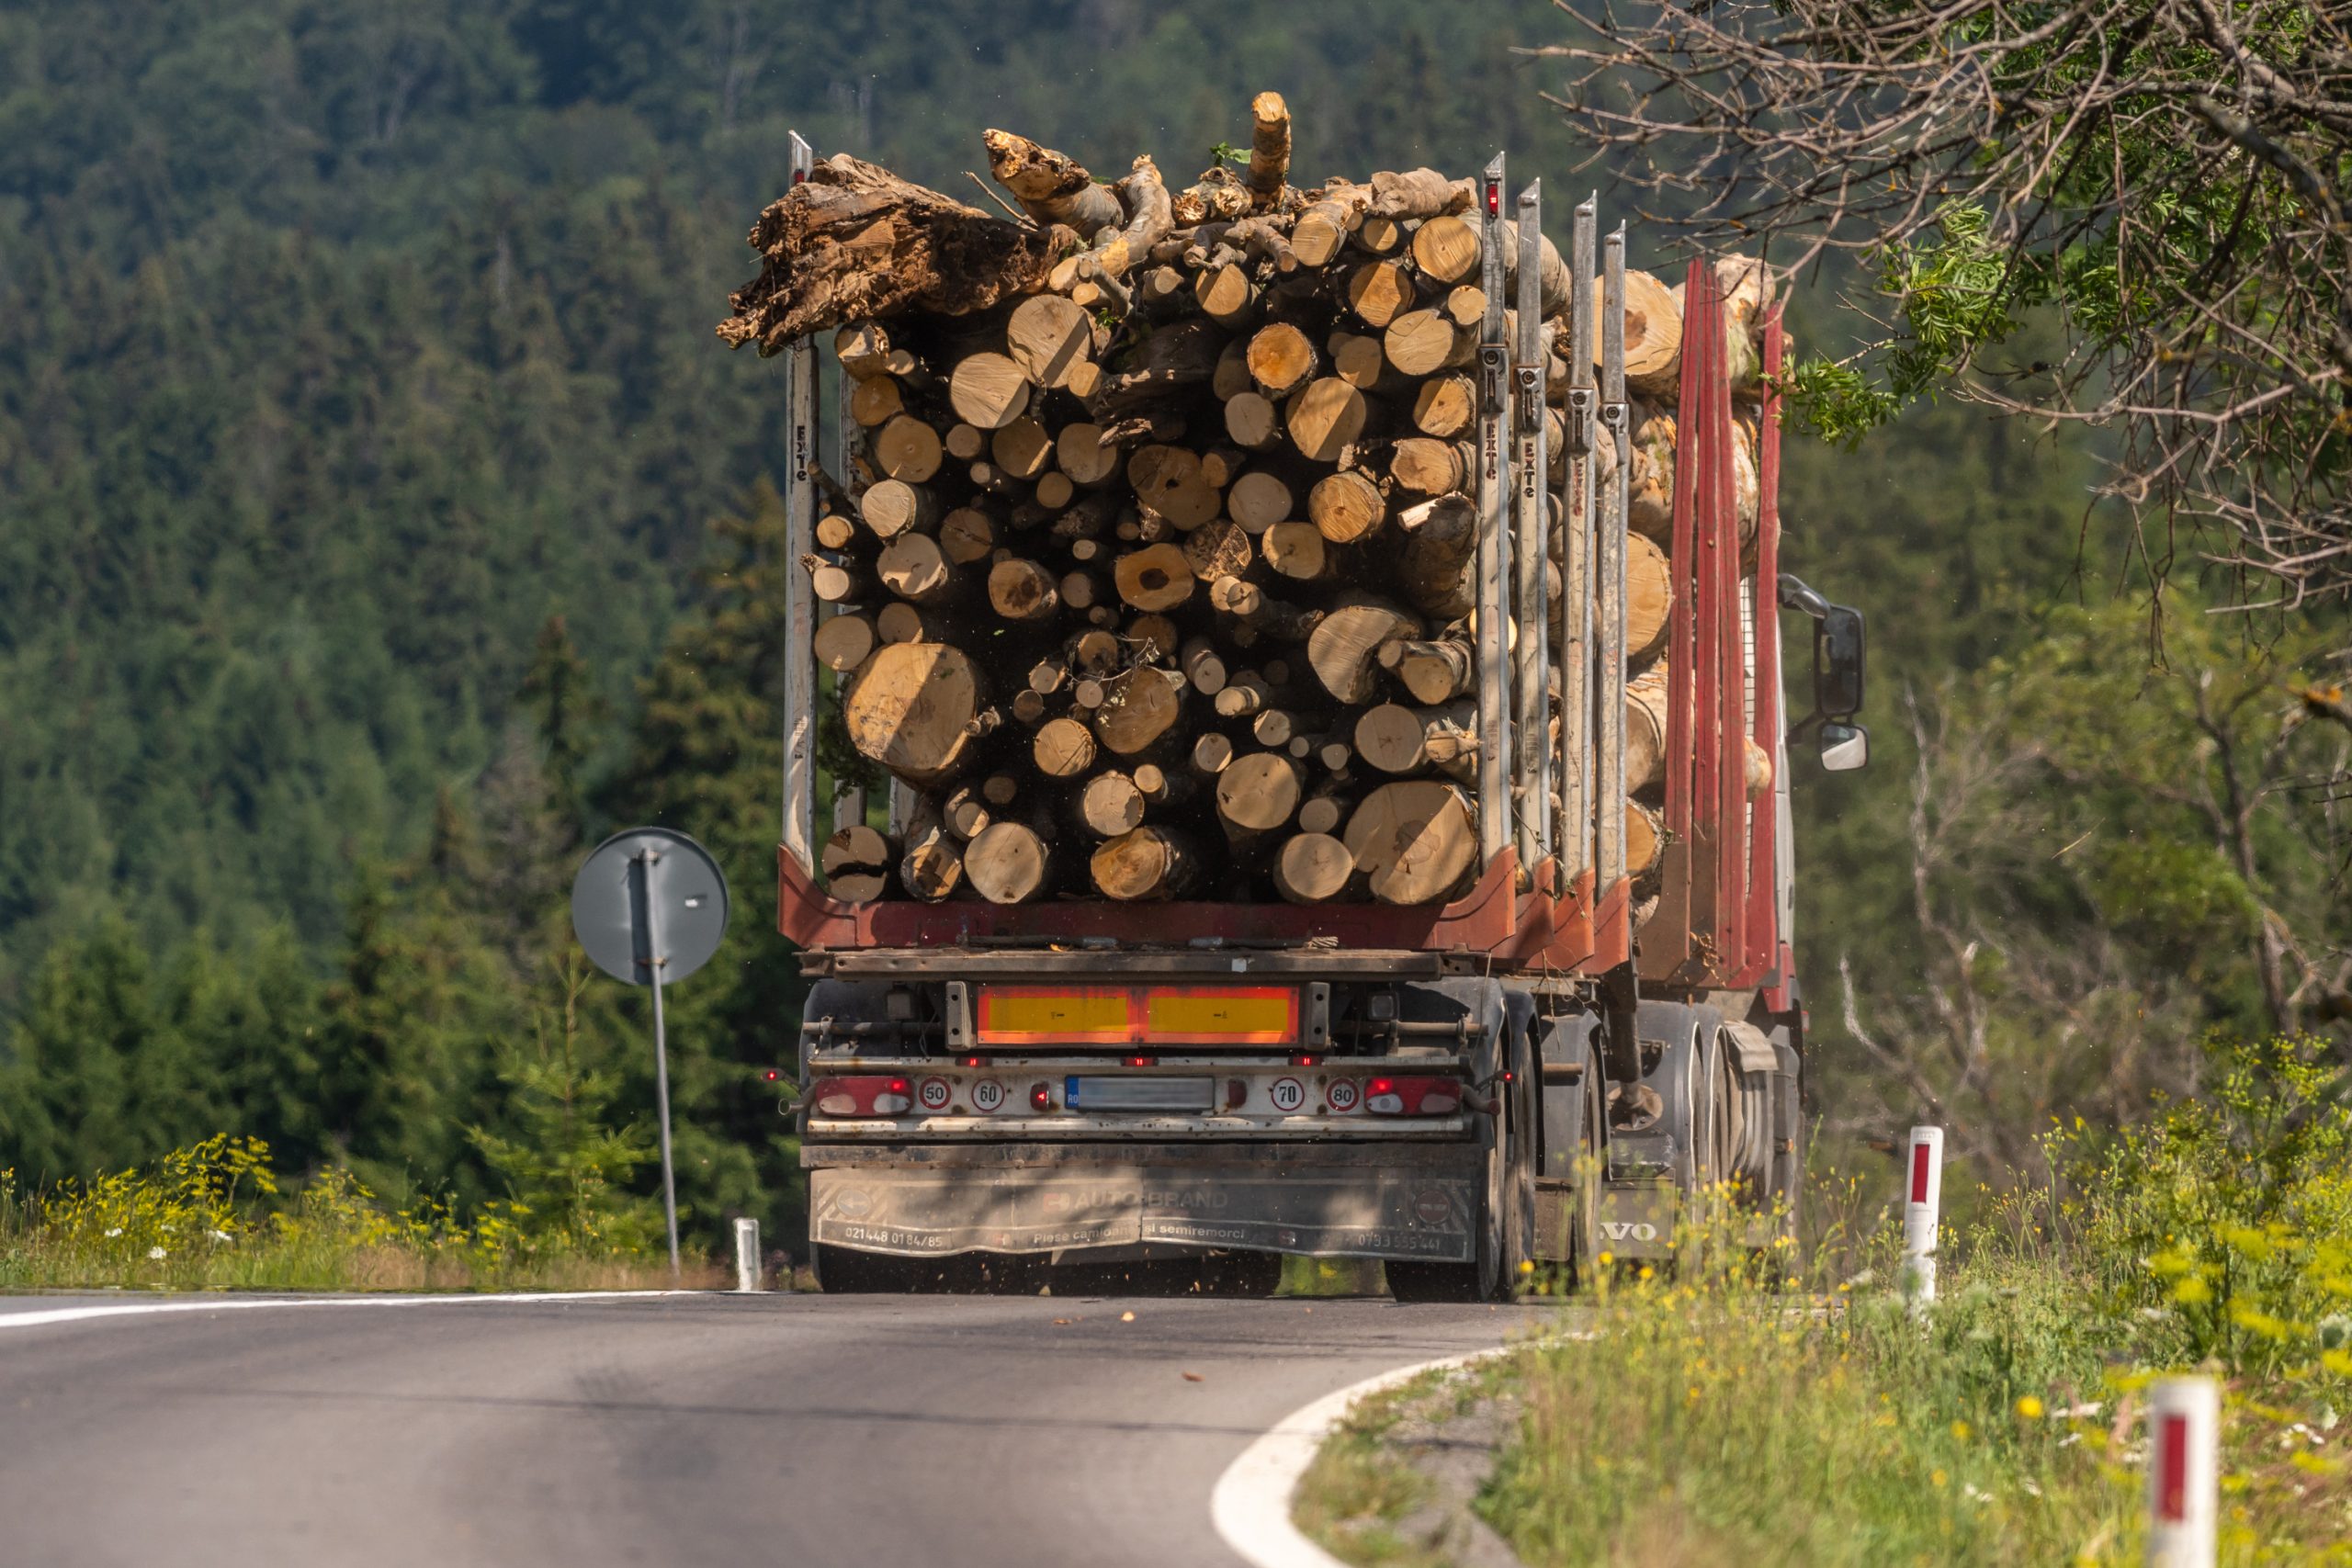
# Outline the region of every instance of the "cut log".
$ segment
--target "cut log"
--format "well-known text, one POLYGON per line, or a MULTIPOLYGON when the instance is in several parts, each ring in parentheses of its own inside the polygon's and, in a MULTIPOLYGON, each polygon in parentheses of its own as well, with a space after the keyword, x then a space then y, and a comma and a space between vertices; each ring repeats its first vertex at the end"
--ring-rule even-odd
MULTIPOLYGON (((1636 391, 1657 397, 1671 396, 1679 383, 1681 313, 1673 292, 1654 276, 1634 269, 1625 272, 1624 363, 1627 384, 1636 391)), ((1592 287, 1596 321, 1602 295, 1602 280, 1596 278, 1592 287)), ((1595 366, 1600 366, 1600 333, 1595 332, 1595 366)))
POLYGON ((916 787, 929 787, 949 780, 971 760, 971 727, 981 712, 986 688, 976 664, 962 650, 941 643, 894 643, 879 648, 852 679, 844 701, 845 725, 854 748, 916 787))
POLYGON ((1092 732, 1079 719, 1064 716, 1048 720, 1039 728, 1032 742, 1032 759, 1038 771, 1048 778, 1066 779, 1080 776, 1092 766, 1097 749, 1092 732))
POLYGON ((1302 831, 1285 840, 1275 858, 1272 874, 1276 888, 1286 900, 1295 904, 1313 904, 1329 901, 1345 890, 1355 871, 1354 860, 1343 841, 1326 831, 1302 831))
POLYGON ((1396 524, 1407 538, 1398 565, 1398 579, 1408 599, 1423 614, 1448 622, 1468 616, 1476 606, 1476 578, 1478 523, 1477 505, 1463 494, 1451 494, 1434 497, 1399 513, 1396 524))
POLYGON ((1402 389, 1405 384, 1388 364, 1378 336, 1335 332, 1329 345, 1334 375, 1364 391, 1402 389))
POLYGON ((946 899, 962 882, 962 845, 935 826, 910 842, 899 864, 900 883, 910 896, 929 903, 946 899))
POLYGON ((1476 447, 1470 444, 1421 436, 1399 438, 1390 451, 1390 475, 1399 487, 1430 496, 1466 489, 1476 475, 1476 447))
POLYGON ((991 806, 977 784, 964 784, 959 786, 948 795, 940 808, 940 817, 947 829, 960 839, 969 840, 984 830, 996 817, 991 806))
POLYGON ((1195 302, 1205 316, 1221 326, 1234 328, 1244 324, 1255 311, 1259 290, 1245 265, 1231 264, 1214 266, 1197 276, 1193 288, 1195 302))
POLYGON ((1284 577, 1302 581, 1319 581, 1331 573, 1336 559, 1319 529, 1310 522, 1281 522, 1269 527, 1262 537, 1261 553, 1273 570, 1284 577))
POLYGON ((1033 622, 1051 619, 1060 604, 1056 574, 1036 562, 1013 558, 997 561, 988 576, 988 596, 998 616, 1014 622, 1033 622))
POLYGON ((1415 395, 1412 414, 1414 424, 1424 435, 1444 439, 1460 437, 1472 429, 1476 418, 1476 396, 1475 387, 1466 376, 1444 376, 1424 382, 1415 395))
POLYGON ((1219 773, 1216 792, 1216 809, 1230 840, 1241 847, 1289 824, 1303 795, 1303 775, 1298 764, 1285 754, 1256 750, 1234 760, 1219 773))
POLYGON ((957 597, 962 581, 933 537, 920 534, 905 534, 893 540, 877 558, 876 570, 884 586, 899 597, 921 604, 940 604, 957 597))
POLYGON ((1212 607, 1244 623, 1231 633, 1235 643, 1247 648, 1257 634, 1291 641, 1306 641, 1325 618, 1324 612, 1303 610, 1268 596, 1257 585, 1227 576, 1210 584, 1209 597, 1212 607))
POLYGON ((1023 415, 993 432, 989 443, 990 457, 1001 469, 1017 479, 1034 480, 1047 468, 1054 457, 1054 440, 1037 420, 1023 415))
POLYGON ((832 897, 850 903, 868 902, 882 896, 887 889, 892 863, 899 857, 896 848, 886 835, 860 823, 840 828, 828 837, 820 851, 820 866, 832 897))
POLYGON ((1661 660, 1627 682, 1625 695, 1624 787, 1629 795, 1661 781, 1669 709, 1668 666, 1661 660))
POLYGON ((1325 690, 1342 704, 1356 705, 1371 700, 1376 689, 1377 653, 1381 645, 1396 637, 1419 637, 1422 626, 1412 617, 1377 600, 1359 599, 1345 603, 1319 621, 1307 640, 1308 661, 1325 690))
POLYGON ((1347 469, 1322 478, 1310 489, 1307 501, 1307 519, 1325 539, 1335 544, 1348 544, 1365 538, 1380 527, 1386 514, 1386 502, 1374 480, 1360 470, 1347 469))
POLYGON ((1148 612, 1165 612, 1183 603, 1193 593, 1195 581, 1183 548, 1172 544, 1158 544, 1120 556, 1113 566, 1120 599, 1135 608, 1148 612))
POLYGON ((1628 479, 1628 525, 1634 531, 1663 544, 1671 539, 1677 434, 1676 418, 1661 411, 1649 413, 1633 429, 1633 459, 1628 479))
POLYGON ((1112 679, 1105 699, 1094 715, 1094 728, 1104 747, 1120 757, 1148 755, 1173 731, 1182 711, 1182 694, 1187 688, 1182 677, 1170 671, 1147 666, 1134 669, 1112 679))
POLYGON ((1090 779, 1079 796, 1079 817, 1085 829, 1098 838, 1114 838, 1128 832, 1142 823, 1147 803, 1128 773, 1113 769, 1090 779))
POLYGON ((860 525, 858 522, 836 513, 829 513, 819 519, 815 526, 816 540, 820 548, 831 551, 840 551, 848 548, 855 537, 860 525))
POLYGON ((1223 506, 1220 493, 1203 475, 1201 457, 1187 449, 1163 444, 1141 446, 1128 460, 1126 475, 1139 504, 1167 518, 1179 530, 1191 530, 1217 515, 1223 506))
POLYGON ((802 558, 802 566, 808 573, 814 596, 820 603, 832 604, 853 603, 870 596, 875 580, 863 564, 846 558, 838 562, 828 561, 822 557, 812 554, 802 558))
POLYGON ((1394 673, 1417 702, 1426 705, 1445 703, 1474 686, 1476 675, 1475 649, 1464 640, 1451 637, 1432 641, 1400 639, 1384 645, 1379 655, 1381 665, 1394 673))
POLYGON ((1132 775, 1136 789, 1150 806, 1164 807, 1181 805, 1196 791, 1196 782, 1190 774, 1171 773, 1158 763, 1145 762, 1136 767, 1132 775))
POLYGON ((1360 389, 1333 376, 1314 379, 1286 404, 1286 425, 1292 440, 1302 455, 1316 462, 1338 462, 1342 450, 1363 434, 1371 405, 1360 389))
POLYGON ((1173 619, 1155 613, 1131 616, 1121 635, 1132 649, 1138 662, 1155 662, 1174 653, 1182 641, 1173 619))
POLYGON ((876 630, 882 643, 939 643, 946 640, 936 625, 915 604, 902 601, 895 601, 881 607, 875 615, 876 630))
POLYGON ((880 322, 862 321, 842 326, 834 335, 833 344, 835 354, 845 374, 855 378, 888 373, 892 345, 887 331, 880 322))
POLYGON ((1668 636, 1673 600, 1670 565, 1664 550, 1645 536, 1629 533, 1626 543, 1625 568, 1625 656, 1629 662, 1645 660, 1663 649, 1668 636))
POLYGON ((1180 550, 1196 581, 1206 583, 1226 576, 1241 576, 1249 571, 1256 558, 1250 536, 1238 523, 1220 518, 1206 524, 1185 536, 1180 550))
POLYGON ((1228 488, 1225 500, 1227 514, 1248 534, 1258 536, 1293 515, 1294 498, 1289 486, 1276 474, 1263 469, 1240 474, 1228 488))
POLYGON ((827 668, 839 672, 854 671, 870 656, 877 641, 873 621, 861 615, 835 615, 819 623, 811 643, 817 660, 827 668))
POLYGON ((1228 400, 1251 388, 1247 355, 1247 340, 1238 338, 1226 344, 1218 355, 1211 380, 1212 394, 1221 400, 1228 400))
POLYGON ((1418 293, 1411 271, 1398 261, 1378 261, 1363 264, 1350 276, 1346 290, 1349 306, 1359 320, 1375 330, 1385 329, 1393 321, 1412 309, 1418 293))
POLYGON ((1475 182, 1468 178, 1452 179, 1435 170, 1424 167, 1400 173, 1383 171, 1372 175, 1373 199, 1369 213, 1397 219, 1425 219, 1466 211, 1476 199, 1475 182))
POLYGON ((1771 753, 1751 738, 1744 739, 1745 784, 1750 798, 1759 798, 1769 794, 1773 786, 1774 770, 1771 753))
POLYGON ((1262 451, 1278 444, 1282 437, 1279 413, 1273 403, 1261 394, 1250 389, 1224 400, 1224 423, 1228 436, 1240 446, 1254 451, 1262 451))
POLYGON ((1106 583, 1099 574, 1080 569, 1062 574, 1057 586, 1058 596, 1062 604, 1073 610, 1084 612, 1106 607, 1111 595, 1106 583))
POLYGON ((1294 253, 1304 266, 1319 268, 1332 260, 1360 222, 1372 197, 1369 187, 1334 181, 1302 212, 1295 224, 1291 239, 1294 253))
POLYGON ((1442 312, 1459 327, 1475 331, 1483 325, 1487 296, 1483 288, 1474 284, 1461 284, 1447 292, 1442 305, 1442 312))
POLYGON ((1480 231, 1473 223, 1456 216, 1437 216, 1423 221, 1413 235, 1410 250, 1416 267, 1425 276, 1442 283, 1455 284, 1472 276, 1479 267, 1482 253, 1480 231))
POLYGON ((1355 751, 1370 765, 1392 775, 1412 775, 1432 768, 1467 782, 1474 782, 1478 748, 1476 704, 1459 702, 1438 707, 1417 709, 1387 702, 1365 710, 1352 730, 1355 751))
POLYGON ((949 397, 955 412, 961 420, 983 431, 1000 430, 1027 412, 1033 389, 1022 367, 1004 354, 984 352, 968 355, 957 363, 950 378, 949 397))
POLYGON ((1034 385, 1049 389, 1065 389, 1075 367, 1090 359, 1093 325, 1085 310, 1071 300, 1054 294, 1039 294, 1023 301, 1012 311, 1006 330, 1008 354, 1034 385))
POLYGON ((1121 225, 1126 217, 1108 187, 1097 185, 1089 172, 1076 161, 1020 136, 991 128, 981 135, 993 175, 1040 224, 1064 224, 1087 240, 1102 230, 1121 225))
POLYGON ((943 442, 948 456, 964 462, 968 462, 980 457, 987 449, 987 433, 970 424, 958 421, 950 426, 943 437, 943 442))
MULTIPOLYGON (((1540 315, 1547 321, 1560 316, 1567 310, 1573 295, 1570 271, 1548 235, 1539 235, 1538 292, 1540 315)), ((1515 300, 1519 265, 1520 231, 1516 220, 1505 220, 1503 226, 1505 236, 1506 284, 1514 291, 1508 297, 1515 300)))
POLYGON ((1229 764, 1235 751, 1230 738, 1211 731, 1197 738, 1189 755, 1189 765, 1195 774, 1212 778, 1221 773, 1229 764))
POLYGON ((876 376, 853 380, 849 400, 849 410, 853 422, 864 428, 876 428, 903 413, 905 406, 902 391, 897 379, 887 376, 876 376))
POLYGON ((1253 206, 1261 210, 1275 205, 1283 195, 1291 156, 1291 116, 1280 94, 1269 91, 1257 95, 1251 102, 1253 137, 1245 181, 1253 197, 1253 206))
POLYGON ((1037 478, 1034 497, 1037 505, 1050 511, 1058 512, 1067 507, 1074 498, 1076 488, 1067 475, 1052 470, 1037 478))
POLYGON ((1404 224, 1394 217, 1367 215, 1351 238, 1353 244, 1360 250, 1369 254, 1385 255, 1397 251, 1407 241, 1408 233, 1404 224))
POLYGON ((1108 897, 1126 901, 1179 897, 1196 885, 1200 875, 1200 860, 1181 835, 1158 825, 1136 828, 1097 847, 1090 860, 1090 872, 1094 886, 1108 897))
POLYGON ((1656 868, 1660 859, 1666 837, 1663 816, 1642 803, 1628 801, 1624 809, 1625 865, 1628 874, 1637 878, 1656 868))
POLYGON ((1125 661, 1120 639, 1108 630, 1089 630, 1069 640, 1065 650, 1069 669, 1080 678, 1105 678, 1119 671, 1125 661))
POLYGON ((1342 840, 1374 898, 1391 905, 1419 905, 1445 898, 1464 886, 1475 867, 1476 853, 1476 815, 1468 795, 1455 784, 1442 780, 1413 779, 1386 784, 1372 791, 1351 817, 1342 840))
POLYGON ((1050 844, 1034 829, 1023 823, 1001 821, 991 825, 966 846, 963 856, 965 879, 984 899, 1001 906, 1032 901, 1051 890, 1054 869, 1050 844))
POLYGON ((1056 459, 1061 471, 1077 486, 1090 490, 1116 479, 1123 457, 1118 448, 1103 444, 1101 427, 1084 421, 1063 425, 1055 441, 1056 459))
POLYGON ((1245 365, 1256 387, 1269 398, 1280 399, 1312 379, 1319 365, 1312 342, 1299 327, 1284 321, 1262 327, 1250 338, 1245 353, 1245 365))
POLYGON ((1227 679, 1227 666, 1214 646, 1206 638, 1193 638, 1183 646, 1180 660, 1180 668, 1195 690, 1205 695, 1213 695, 1222 689, 1227 679))
POLYGON ((1328 784, 1304 802, 1300 809, 1298 822, 1302 832, 1338 834, 1351 807, 1351 793, 1341 787, 1328 784))
POLYGON ((730 296, 731 314, 718 332, 730 344, 756 344, 763 355, 777 353, 802 336, 858 321, 897 317, 911 310, 962 316, 1037 290, 1070 240, 1049 225, 1032 230, 997 218, 899 178, 843 153, 822 161, 760 215, 750 242, 762 256, 761 275, 730 296))
POLYGON ((939 516, 938 505, 929 491, 899 479, 885 479, 869 487, 859 502, 860 514, 867 528, 881 539, 893 540, 912 532, 927 531, 939 516))
POLYGON ((873 438, 872 452, 876 467, 891 479, 918 485, 933 478, 940 469, 944 456, 942 439, 930 424, 910 415, 899 414, 884 424, 873 438))
POLYGON ((1476 335, 1459 327, 1439 309, 1411 310, 1396 318, 1383 333, 1383 352, 1392 367, 1406 377, 1422 378, 1468 364, 1475 355, 1476 335))

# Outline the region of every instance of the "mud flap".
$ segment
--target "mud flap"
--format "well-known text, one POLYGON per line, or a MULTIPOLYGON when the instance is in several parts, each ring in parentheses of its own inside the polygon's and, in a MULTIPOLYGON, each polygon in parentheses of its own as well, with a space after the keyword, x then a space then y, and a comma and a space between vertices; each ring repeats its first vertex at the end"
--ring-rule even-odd
POLYGON ((1107 1164, 1079 1167, 915 1169, 866 1167, 810 1171, 811 1236, 819 1243, 907 1256, 938 1256, 970 1250, 1023 1253, 1154 1242, 1333 1257, 1363 1257, 1468 1262, 1474 1258, 1475 1178, 1466 1170, 1286 1169, 1280 1172, 1107 1164))

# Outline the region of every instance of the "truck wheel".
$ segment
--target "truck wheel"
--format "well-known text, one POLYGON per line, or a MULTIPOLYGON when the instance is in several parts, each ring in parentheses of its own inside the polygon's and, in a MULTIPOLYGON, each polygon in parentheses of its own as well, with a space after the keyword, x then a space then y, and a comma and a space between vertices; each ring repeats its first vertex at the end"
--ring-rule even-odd
POLYGON ((1575 1157, 1575 1188, 1570 1213, 1568 1288, 1579 1291, 1591 1288, 1598 1278, 1600 1195, 1605 1180, 1606 1148, 1602 1141, 1606 1114, 1600 1058, 1588 1051, 1578 1090, 1583 1102, 1578 1146, 1575 1157))
POLYGON ((1498 1113, 1487 1119, 1486 1179, 1475 1221, 1476 1256, 1472 1263, 1442 1263, 1416 1260, 1390 1260, 1385 1266, 1390 1294, 1399 1303, 1463 1303, 1514 1301, 1524 1280, 1521 1263, 1531 1256, 1533 1152, 1531 1141, 1516 1134, 1525 1101, 1520 1089, 1527 1082, 1521 1064, 1514 1084, 1498 1084, 1498 1113))

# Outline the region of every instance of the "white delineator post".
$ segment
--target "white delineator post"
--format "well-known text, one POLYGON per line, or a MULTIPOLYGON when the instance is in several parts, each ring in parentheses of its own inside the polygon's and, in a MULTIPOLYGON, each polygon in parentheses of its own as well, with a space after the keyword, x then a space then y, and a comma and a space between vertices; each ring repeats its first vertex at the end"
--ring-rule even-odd
POLYGON ((1937 1244, 1940 1199, 1943 1132, 1939 1126, 1913 1127, 1906 1154, 1904 1250, 1905 1290, 1915 1312, 1921 1312, 1935 1299, 1937 1281, 1937 1244))
POLYGON ((2187 1376, 2161 1380, 2150 1389, 2147 1562, 2153 1568, 2212 1568, 2216 1554, 2218 1385, 2211 1377, 2187 1376))
POLYGON ((762 1289, 763 1270, 758 1222, 755 1218, 744 1217, 734 1220, 737 1285, 737 1292, 757 1292, 762 1289))

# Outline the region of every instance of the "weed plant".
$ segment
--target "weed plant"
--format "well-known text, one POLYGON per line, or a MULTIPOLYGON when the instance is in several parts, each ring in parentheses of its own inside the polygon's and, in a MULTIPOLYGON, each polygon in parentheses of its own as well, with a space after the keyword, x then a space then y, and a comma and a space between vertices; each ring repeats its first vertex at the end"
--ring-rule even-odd
POLYGON ((468 1219, 435 1200, 394 1210, 346 1170, 329 1168, 289 1193, 282 1190, 262 1139, 223 1135, 171 1153, 144 1168, 109 1173, 41 1191, 20 1190, 12 1172, 0 1172, 0 1290, 52 1288, 337 1290, 620 1288, 667 1282, 632 1224, 605 1228, 594 1211, 570 1212, 549 1224, 524 1202, 488 1202, 468 1219))
POLYGON ((1940 1299, 1917 1313, 1898 1293, 1899 1235, 1891 1172, 1819 1178, 1810 1187, 1811 1264, 1792 1241, 1757 1251, 1717 1202, 1686 1218, 1671 1265, 1603 1263, 1585 1312, 1535 1339, 1522 1354, 1523 1424, 1483 1499, 1481 1510, 1529 1563, 1801 1562, 1808 1564, 2137 1562, 2143 1551, 2146 1385, 2167 1371, 2203 1371, 2223 1382, 2222 1562, 2351 1563, 2352 1308, 2352 1111, 2319 1046, 2279 1042, 2217 1049, 2211 1092, 2114 1136, 2052 1127, 2043 1180, 1977 1204, 1980 1220, 1942 1238, 1940 1299))

